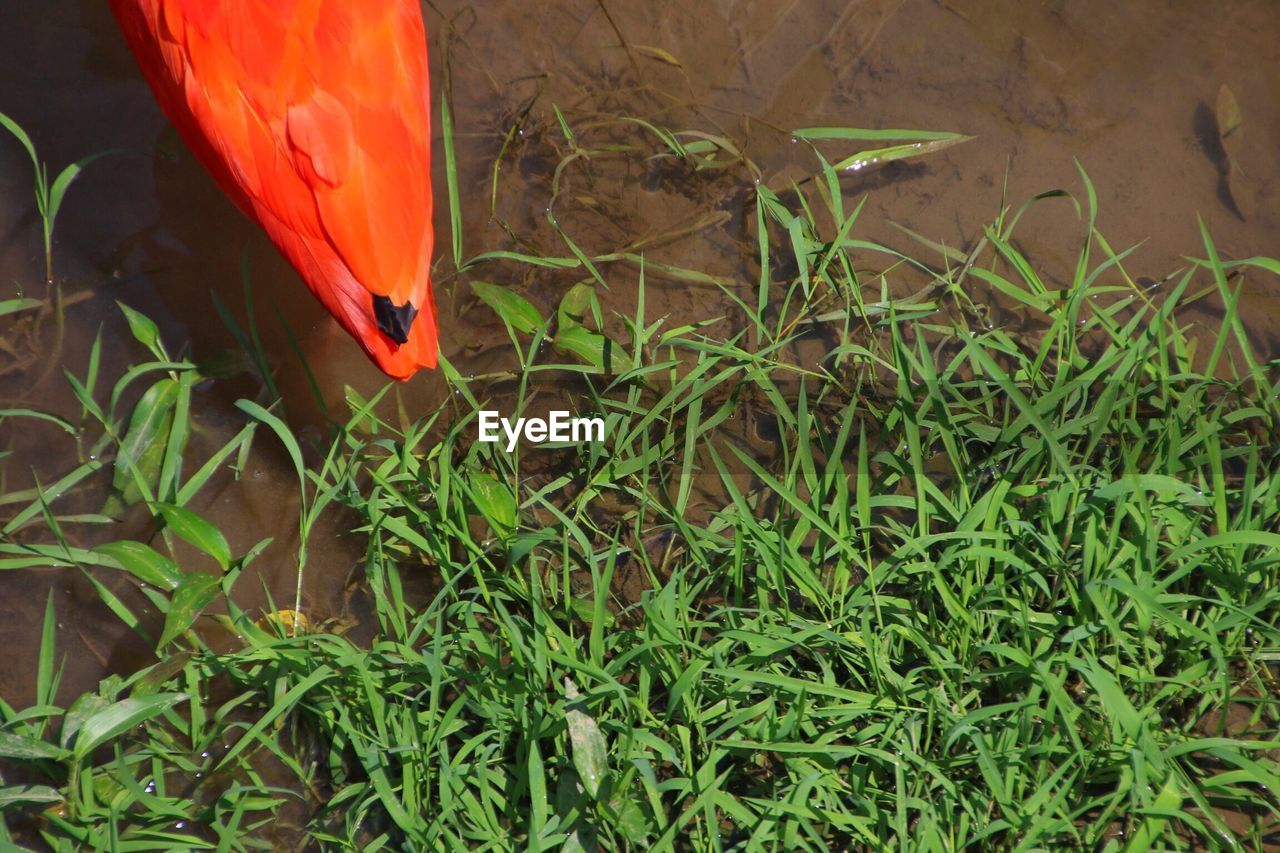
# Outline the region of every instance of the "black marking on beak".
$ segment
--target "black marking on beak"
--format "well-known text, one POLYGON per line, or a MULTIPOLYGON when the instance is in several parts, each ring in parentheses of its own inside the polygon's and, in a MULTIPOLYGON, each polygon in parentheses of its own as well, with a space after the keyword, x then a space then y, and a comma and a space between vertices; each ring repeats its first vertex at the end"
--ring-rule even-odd
POLYGON ((410 329, 419 310, 409 302, 399 306, 394 305, 388 296, 373 296, 373 306, 375 318, 380 330, 398 344, 403 344, 407 342, 410 329))

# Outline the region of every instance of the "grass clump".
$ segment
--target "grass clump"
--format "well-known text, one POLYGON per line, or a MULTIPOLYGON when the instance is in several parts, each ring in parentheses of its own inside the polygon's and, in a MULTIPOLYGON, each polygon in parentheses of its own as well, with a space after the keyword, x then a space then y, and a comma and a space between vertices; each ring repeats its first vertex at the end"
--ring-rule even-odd
MULTIPOLYGON (((203 466, 151 463, 129 452, 133 421, 98 407, 93 382, 76 383, 125 467, 116 491, 132 486, 163 532, 154 540, 77 547, 73 528, 95 520, 59 516, 58 495, 41 493, 5 527, 0 567, 76 565, 130 571, 164 619, 161 628, 99 584, 122 619, 156 642, 158 663, 137 675, 113 677, 67 710, 58 707, 50 621, 35 708, 1 707, 0 755, 22 770, 0 794, 9 832, 65 849, 263 848, 282 843, 370 849, 771 849, 1260 846, 1274 829, 1277 813, 1275 670, 1280 532, 1277 363, 1256 357, 1239 312, 1240 277, 1280 272, 1272 259, 1223 262, 1206 233, 1203 254, 1155 294, 1135 282, 1082 208, 1083 243, 1073 275, 1055 285, 1016 246, 1018 214, 1000 217, 968 255, 935 246, 937 266, 854 236, 860 206, 845 208, 838 170, 824 162, 813 197, 756 189, 761 287, 747 298, 730 288, 743 331, 715 338, 703 324, 672 328, 645 308, 647 266, 639 259, 637 311, 610 327, 594 293, 604 260, 581 254, 539 262, 585 275, 549 318, 518 293, 481 285, 478 295, 505 320, 518 353, 517 410, 543 381, 577 384, 581 409, 607 419, 607 441, 565 451, 530 476, 530 449, 512 457, 473 440, 490 385, 444 366, 454 394, 424 420, 389 423, 374 401, 351 398, 351 415, 308 468, 300 441, 269 408, 245 402, 246 430, 203 466), (236 556, 218 532, 184 506, 218 467, 243 454, 255 438, 283 442, 302 479, 304 530, 335 503, 353 511, 367 547, 363 568, 371 615, 361 638, 314 624, 293 610, 244 613, 233 591, 259 549, 236 556), (215 561, 220 573, 181 568, 167 539, 178 536, 215 561), (238 639, 231 651, 212 649, 197 628, 217 620, 238 639), (1221 319, 1196 326, 1183 319, 1189 304, 1216 306, 1221 319), (912 267, 868 276, 867 259, 886 256, 912 267), (766 453, 745 440, 744 420, 769 437, 766 453), (984 302, 1002 306, 1018 322, 996 325, 984 302), (794 355, 818 339, 825 349, 815 360, 794 355), (199 617, 222 592, 225 615, 199 617), (908 296, 895 283, 924 279, 908 296), (439 578, 430 595, 415 580, 439 578)), ((158 349, 148 370, 175 387, 160 430, 179 454, 191 367, 158 349)), ((138 340, 157 347, 140 318, 130 316, 138 340)))

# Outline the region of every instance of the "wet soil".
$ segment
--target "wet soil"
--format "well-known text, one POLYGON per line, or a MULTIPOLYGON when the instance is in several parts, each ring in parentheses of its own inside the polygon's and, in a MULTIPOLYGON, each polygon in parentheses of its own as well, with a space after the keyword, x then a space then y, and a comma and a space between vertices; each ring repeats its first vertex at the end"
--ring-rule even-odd
MULTIPOLYGON (((921 160, 851 178, 846 191, 870 195, 860 226, 865 237, 912 249, 893 221, 948 245, 968 248, 1003 207, 1056 187, 1084 196, 1076 161, 1097 185, 1101 229, 1116 248, 1139 244, 1129 269, 1157 280, 1201 252, 1199 215, 1226 256, 1280 255, 1280 16, 1271 0, 1108 2, 1104 0, 638 0, 488 0, 427 2, 435 98, 448 92, 456 126, 464 257, 496 248, 559 256, 570 254, 548 216, 588 254, 642 253, 647 261, 700 271, 750 293, 756 284, 752 181, 782 190, 815 170, 814 156, 790 134, 797 127, 834 126, 952 130, 977 139, 921 160), (654 135, 626 117, 731 140, 744 160, 702 173, 650 156, 662 149, 654 135), (1244 123, 1226 164, 1214 119, 1215 97, 1225 83, 1236 94, 1244 123), (576 156, 552 109, 558 107, 591 157, 576 156)), ((92 337, 103 327, 105 378, 141 357, 113 303, 121 300, 155 318, 170 348, 205 359, 235 344, 212 310, 211 293, 245 318, 242 264, 248 269, 265 343, 296 427, 315 429, 325 421, 276 315, 286 316, 334 412, 347 385, 371 395, 384 380, 322 311, 260 233, 222 197, 159 114, 101 0, 7 0, 0 35, 0 109, 24 125, 54 167, 105 148, 119 151, 92 166, 72 189, 58 225, 55 267, 69 298, 64 335, 0 316, 0 336, 15 352, 0 354, 0 404, 77 414, 60 368, 83 374, 92 337)), ((53 590, 71 690, 85 689, 107 668, 146 658, 78 573, 59 570, 0 575, 0 640, 10 651, 0 670, 0 697, 19 705, 30 701, 43 600, 53 590)), ((466 283, 482 279, 518 288, 546 312, 580 276, 490 264, 457 275, 450 260, 442 146, 436 128, 437 280, 443 352, 467 374, 510 368, 506 334, 466 283)), ((194 507, 231 535, 237 552, 268 535, 277 539, 257 564, 268 589, 286 601, 293 584, 293 471, 281 455, 259 441, 247 478, 223 482, 194 507)), ((16 144, 0 140, 0 298, 45 294, 29 166, 16 144)), ((75 465, 74 443, 24 425, 0 427, 6 489, 50 481, 75 465)), ((1054 274, 1068 274, 1082 234, 1068 202, 1039 207, 1020 228, 1020 244, 1054 274)), ((342 609, 342 587, 362 554, 360 543, 330 533, 313 547, 306 602, 321 615, 342 609)), ((677 324, 727 313, 721 291, 665 276, 650 267, 648 300, 677 324)), ((230 381, 200 393, 196 409, 209 447, 229 438, 242 422, 232 403, 256 387, 230 381)), ((1258 277, 1245 282, 1244 312, 1256 341, 1274 352, 1280 341, 1280 284, 1258 277)), ((600 297, 606 311, 634 312, 637 267, 621 261, 600 267, 610 286, 600 297)), ((422 375, 399 391, 406 412, 427 412, 443 394, 439 375, 422 375)))

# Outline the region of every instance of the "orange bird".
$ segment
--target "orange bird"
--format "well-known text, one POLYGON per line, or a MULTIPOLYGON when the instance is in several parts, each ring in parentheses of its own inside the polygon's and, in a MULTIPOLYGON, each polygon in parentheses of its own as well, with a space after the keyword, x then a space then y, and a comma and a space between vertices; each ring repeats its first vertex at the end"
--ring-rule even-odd
POLYGON ((401 380, 437 363, 437 331, 429 272, 433 248, 428 61, 424 27, 417 0, 110 0, 111 9, 162 109, 224 192, 262 227, 324 305, 386 374, 401 380))

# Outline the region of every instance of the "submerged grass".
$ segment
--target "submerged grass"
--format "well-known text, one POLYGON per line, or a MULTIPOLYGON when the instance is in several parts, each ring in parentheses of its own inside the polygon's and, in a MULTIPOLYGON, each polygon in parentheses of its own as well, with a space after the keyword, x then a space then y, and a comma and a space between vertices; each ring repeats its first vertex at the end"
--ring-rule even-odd
POLYGON ((757 188, 759 292, 725 291, 743 315, 742 333, 715 340, 701 324, 672 328, 644 304, 646 265, 637 267, 638 309, 608 338, 595 291, 601 273, 565 234, 569 257, 497 259, 580 270, 584 277, 550 318, 514 291, 480 285, 476 293, 503 318, 519 353, 519 408, 541 378, 581 382, 580 409, 606 418, 607 441, 569 450, 541 477, 526 477, 529 447, 513 457, 473 440, 488 386, 443 365, 454 394, 422 421, 391 424, 359 398, 315 465, 306 466, 301 442, 272 408, 244 400, 246 428, 210 460, 183 459, 196 366, 170 358, 146 318, 129 311, 130 328, 152 355, 106 392, 94 366, 72 384, 84 408, 83 425, 55 419, 87 460, 53 486, 6 497, 0 568, 69 567, 130 572, 162 615, 159 625, 98 582, 104 601, 157 648, 158 662, 59 708, 52 615, 47 620, 33 707, 1 707, 0 755, 7 761, 0 834, 61 849, 246 849, 311 845, 368 849, 858 849, 1256 847, 1272 839, 1278 812, 1276 672, 1280 519, 1277 365, 1255 357, 1238 308, 1241 277, 1280 272, 1272 259, 1223 262, 1206 233, 1203 254, 1154 294, 1134 281, 1093 224, 1092 190, 1080 211, 1084 241, 1073 277, 1055 285, 1016 246, 1017 213, 1001 216, 968 255, 926 242, 937 266, 854 237, 860 205, 846 206, 838 171, 824 159, 814 198, 757 188), (365 644, 283 608, 262 616, 239 610, 234 593, 259 550, 234 555, 221 533, 184 506, 222 468, 246 457, 250 441, 281 441, 301 478, 303 533, 333 504, 357 513, 374 624, 365 644), (60 515, 59 501, 104 464, 114 464, 117 501, 146 504, 162 532, 151 540, 78 546, 104 518, 60 515), (890 279, 857 272, 879 255, 927 272, 927 286, 895 299, 890 279), (745 450, 737 425, 750 399, 775 438, 768 454, 745 450), (238 647, 216 652, 202 639, 199 620, 223 622, 238 647), (218 573, 179 565, 174 536, 212 558, 218 573), (1221 320, 1193 327, 1181 310, 1196 300, 1220 307, 1221 320), (1018 323, 994 326, 980 303, 1005 302, 1018 323), (822 337, 825 357, 798 363, 795 346, 822 337), (406 592, 423 573, 440 579, 429 597, 406 592), (153 382, 130 412, 124 385, 153 382), (199 615, 222 594, 227 615, 199 615))

